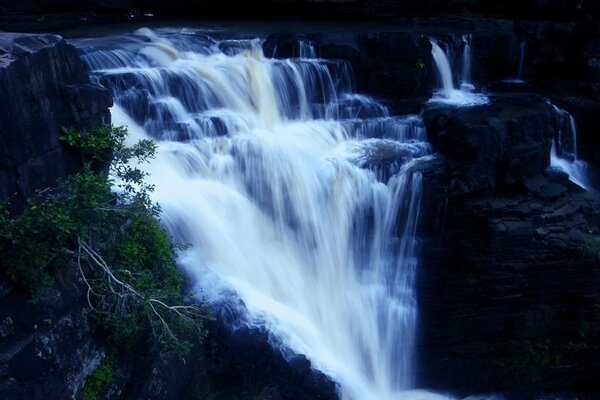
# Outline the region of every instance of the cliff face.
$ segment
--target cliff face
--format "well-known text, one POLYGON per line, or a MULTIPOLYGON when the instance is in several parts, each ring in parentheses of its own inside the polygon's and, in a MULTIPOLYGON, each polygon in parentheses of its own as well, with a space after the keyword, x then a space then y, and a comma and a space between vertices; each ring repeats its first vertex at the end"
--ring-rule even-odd
POLYGON ((61 127, 73 127, 83 130, 111 122, 108 107, 112 105, 110 94, 107 90, 90 84, 86 69, 74 48, 57 35, 37 35, 2 33, 0 37, 0 92, 4 94, 0 98, 0 185, 0 195, 4 200, 16 196, 18 202, 32 195, 37 190, 53 185, 57 179, 75 171, 81 166, 78 158, 68 153, 58 138, 61 133, 61 127))
MULTIPOLYGON (((67 151, 58 139, 62 127, 91 128, 110 121, 109 106, 113 103, 109 92, 99 87, 90 85, 87 72, 75 49, 58 36, 0 33, 0 111, 0 197, 17 208, 38 190, 55 185, 56 180, 76 171, 81 167, 81 159, 67 151)), ((28 297, 23 291, 15 289, 5 275, 4 266, 0 260, 0 390, 5 398, 72 398, 82 386, 85 378, 97 366, 104 355, 103 349, 94 338, 79 335, 84 326, 83 298, 79 283, 71 277, 58 277, 59 282, 45 301, 35 306, 28 303, 28 297)))
POLYGON ((423 216, 421 220, 422 256, 417 281, 420 314, 419 335, 419 382, 424 386, 444 390, 454 389, 467 393, 486 391, 534 392, 547 390, 599 393, 600 387, 594 375, 600 367, 600 269, 598 265, 598 234, 600 230, 600 204, 594 196, 570 182, 565 174, 547 170, 549 141, 557 127, 556 115, 543 100, 528 97, 507 99, 492 98, 492 105, 467 109, 427 107, 424 114, 430 139, 438 152, 438 157, 419 166, 424 177, 423 216))

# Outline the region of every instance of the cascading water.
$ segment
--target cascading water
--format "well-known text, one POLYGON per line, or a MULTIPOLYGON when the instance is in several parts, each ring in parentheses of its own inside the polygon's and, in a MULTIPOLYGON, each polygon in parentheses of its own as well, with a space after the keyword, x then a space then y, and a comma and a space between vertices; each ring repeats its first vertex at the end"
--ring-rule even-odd
POLYGON ((282 60, 264 58, 258 40, 217 40, 197 30, 140 30, 128 36, 76 41, 96 81, 112 89, 117 104, 113 109, 113 123, 127 125, 133 138, 150 136, 158 140, 159 155, 149 168, 155 189, 154 198, 162 207, 164 220, 177 240, 191 245, 181 256, 180 265, 197 281, 198 289, 218 310, 219 304, 239 308, 245 319, 236 323, 266 326, 290 350, 307 355, 314 365, 339 383, 343 400, 394 400, 412 386, 416 308, 413 285, 416 263, 414 238, 421 194, 421 177, 410 168, 429 153, 422 121, 417 117, 390 117, 385 107, 370 98, 353 93, 352 78, 345 63, 317 59, 308 45, 299 58, 282 60), (231 299, 238 296, 245 305, 231 299))
MULTIPOLYGON (((516 72, 514 77, 504 80, 504 82, 508 83, 521 84, 526 82, 522 78, 524 62, 526 49, 526 41, 522 38, 518 46, 519 49, 517 57, 513 56, 513 64, 516 65, 516 72)), ((515 54, 514 49, 512 54, 515 54)))
POLYGON ((594 190, 588 179, 588 171, 589 167, 587 163, 578 159, 577 150, 577 130, 575 118, 571 114, 555 105, 550 103, 555 111, 558 118, 558 132, 552 143, 551 154, 551 167, 556 168, 567 173, 571 181, 583 188, 589 191, 594 190))
POLYGON ((474 90, 474 86, 471 82, 471 35, 463 35, 462 40, 464 44, 463 51, 462 64, 461 79, 460 86, 461 90, 474 90))
POLYGON ((430 39, 432 50, 432 57, 437 69, 442 88, 434 93, 433 97, 428 101, 439 103, 461 106, 471 106, 488 104, 489 100, 486 96, 480 93, 473 92, 474 86, 469 82, 470 78, 471 48, 470 50, 470 34, 463 37, 464 43, 462 69, 462 81, 460 89, 456 89, 454 85, 453 74, 451 65, 445 51, 441 48, 436 39, 430 39))
POLYGON ((526 48, 526 44, 525 40, 520 41, 519 50, 520 48, 519 55, 519 59, 517 72, 516 77, 516 81, 521 82, 523 82, 522 77, 523 67, 526 48))

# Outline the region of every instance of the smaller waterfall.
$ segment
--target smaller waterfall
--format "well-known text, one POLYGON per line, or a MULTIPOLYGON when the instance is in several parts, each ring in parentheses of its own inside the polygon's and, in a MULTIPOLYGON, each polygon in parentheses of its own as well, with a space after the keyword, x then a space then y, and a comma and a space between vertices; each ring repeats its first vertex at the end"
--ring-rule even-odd
POLYGON ((579 186, 589 191, 593 190, 588 178, 588 171, 589 167, 587 163, 578 159, 577 150, 577 128, 575 118, 565 110, 560 108, 555 105, 550 103, 555 111, 558 118, 558 132, 552 143, 551 154, 551 167, 558 169, 567 173, 570 180, 579 186))
POLYGON ((465 37, 465 48, 463 54, 462 83, 460 89, 456 89, 454 85, 452 69, 450 62, 445 51, 441 48, 436 39, 429 39, 432 46, 432 56, 436 66, 442 87, 438 91, 434 92, 433 97, 428 101, 459 106, 471 106, 489 104, 489 99, 483 94, 474 92, 474 86, 467 81, 470 79, 470 62, 471 58, 470 39, 465 37), (468 63, 468 66, 464 66, 468 63))
POLYGON ((513 55, 513 67, 516 63, 516 72, 515 76, 504 80, 504 82, 508 83, 521 84, 526 82, 522 78, 524 61, 526 50, 526 43, 524 39, 522 39, 519 44, 518 59, 513 55))
POLYGON ((522 78, 523 66, 525 54, 526 47, 526 43, 525 40, 522 40, 519 46, 520 48, 520 52, 519 61, 516 79, 518 81, 523 81, 522 78))
POLYGON ((445 97, 450 98, 453 94, 455 92, 450 63, 445 53, 437 43, 437 42, 431 39, 432 51, 432 56, 437 68, 440 80, 442 84, 442 88, 441 92, 445 97))
POLYGON ((461 90, 474 90, 474 86, 471 82, 471 35, 467 34, 462 36, 462 40, 464 44, 462 62, 461 82, 460 85, 461 90))

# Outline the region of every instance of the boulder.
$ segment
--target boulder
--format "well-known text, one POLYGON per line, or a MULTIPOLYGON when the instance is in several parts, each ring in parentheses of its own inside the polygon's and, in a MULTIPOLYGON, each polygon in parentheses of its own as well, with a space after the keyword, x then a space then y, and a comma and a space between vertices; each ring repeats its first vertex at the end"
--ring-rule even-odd
POLYGON ((423 115, 429 139, 435 150, 443 155, 450 175, 450 191, 464 194, 519 182, 524 178, 538 174, 549 166, 551 142, 554 134, 553 122, 554 113, 551 107, 543 99, 522 97, 493 97, 490 104, 476 107, 457 107, 433 103, 426 104, 423 115))

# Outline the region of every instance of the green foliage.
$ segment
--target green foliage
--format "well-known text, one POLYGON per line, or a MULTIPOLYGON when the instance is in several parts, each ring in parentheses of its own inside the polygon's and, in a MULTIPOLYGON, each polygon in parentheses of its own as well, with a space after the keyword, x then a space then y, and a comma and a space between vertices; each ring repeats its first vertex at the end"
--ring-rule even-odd
POLYGON ((81 395, 81 400, 101 400, 106 392, 112 385, 116 376, 115 358, 113 354, 109 354, 87 379, 81 395))
POLYGON ((420 69, 424 69, 426 67, 426 63, 421 59, 419 59, 421 58, 417 59, 416 63, 416 67, 420 69))
POLYGON ((38 301, 52 284, 52 277, 59 269, 70 268, 79 273, 88 287, 88 300, 93 311, 89 315, 91 329, 101 332, 108 342, 117 346, 130 346, 143 343, 149 332, 167 350, 182 352, 190 348, 190 340, 201 340, 205 334, 202 323, 208 314, 201 304, 184 305, 183 288, 186 280, 175 264, 176 251, 158 218, 160 208, 152 203, 149 195, 154 188, 143 181, 147 175, 137 166, 148 161, 156 154, 156 144, 149 140, 142 140, 130 147, 125 146, 126 129, 104 126, 86 133, 65 129, 61 140, 81 152, 86 165, 79 173, 60 182, 57 188, 38 194, 20 214, 14 215, 4 212, 0 216, 0 250, 3 254, 7 272, 15 284, 30 290, 32 302, 38 301), (101 169, 91 167, 93 162, 110 162, 111 176, 101 169))
POLYGON ((589 239, 584 242, 578 247, 578 252, 582 258, 596 260, 600 253, 600 238, 595 236, 589 239))
POLYGON ((72 128, 62 128, 64 134, 58 138, 70 146, 77 148, 85 159, 109 161, 113 153, 118 147, 123 145, 127 133, 125 128, 121 127, 114 127, 106 125, 88 132, 81 132, 72 128))

